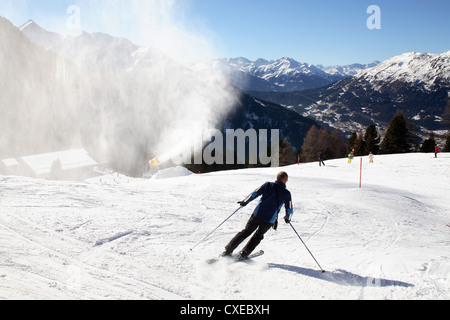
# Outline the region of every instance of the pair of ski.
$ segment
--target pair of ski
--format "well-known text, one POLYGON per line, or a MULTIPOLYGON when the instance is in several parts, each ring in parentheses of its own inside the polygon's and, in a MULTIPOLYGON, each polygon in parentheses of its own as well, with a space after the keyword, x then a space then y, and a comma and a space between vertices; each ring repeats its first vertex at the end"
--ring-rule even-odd
POLYGON ((248 262, 252 261, 252 259, 262 256, 264 253, 263 249, 262 251, 261 249, 260 251, 253 253, 248 256, 244 258, 240 255, 232 256, 227 256, 214 258, 207 260, 208 265, 209 264, 213 264, 217 262, 218 262, 224 258, 226 258, 230 260, 232 262, 248 262))

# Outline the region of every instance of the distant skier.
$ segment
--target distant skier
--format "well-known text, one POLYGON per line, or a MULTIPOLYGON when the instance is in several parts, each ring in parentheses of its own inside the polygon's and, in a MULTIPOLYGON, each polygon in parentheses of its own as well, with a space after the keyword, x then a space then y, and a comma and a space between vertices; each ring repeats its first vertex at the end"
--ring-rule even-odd
POLYGON ((226 246, 224 251, 220 256, 231 256, 234 250, 247 238, 254 233, 254 234, 240 253, 239 260, 245 260, 254 250, 264 238, 264 235, 273 227, 276 231, 278 215, 283 205, 285 206, 286 214, 284 218, 285 222, 289 224, 293 211, 291 194, 286 188, 286 184, 288 180, 288 174, 285 172, 280 172, 277 176, 277 180, 273 183, 269 181, 257 189, 242 201, 238 202, 243 208, 256 198, 262 196, 257 206, 244 229, 235 236, 226 246))
POLYGON ((320 152, 319 157, 319 166, 321 166, 323 164, 325 166, 324 160, 324 156, 323 152, 320 152))
POLYGON ((437 145, 435 147, 435 158, 437 158, 437 155, 440 151, 437 145))
POLYGON ((351 153, 348 155, 348 161, 347 163, 351 164, 352 161, 354 157, 354 153, 355 149, 352 149, 351 153))
POLYGON ((369 163, 373 163, 374 161, 374 156, 372 152, 370 152, 369 155, 369 163))

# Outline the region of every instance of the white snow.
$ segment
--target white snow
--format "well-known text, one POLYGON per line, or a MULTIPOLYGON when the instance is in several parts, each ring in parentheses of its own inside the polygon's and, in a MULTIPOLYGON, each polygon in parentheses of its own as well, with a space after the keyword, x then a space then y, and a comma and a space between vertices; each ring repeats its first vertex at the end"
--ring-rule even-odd
POLYGON ((2 163, 7 167, 11 167, 20 165, 19 164, 19 163, 16 159, 12 158, 10 159, 8 159, 2 160, 2 163))
MULTIPOLYGON (((259 59, 255 61, 251 61, 245 58, 224 59, 208 62, 211 64, 218 62, 233 69, 267 80, 274 78, 279 78, 284 76, 289 77, 301 74, 319 76, 327 79, 331 76, 339 76, 346 77, 354 75, 360 71, 375 66, 380 63, 377 61, 367 65, 360 64, 356 64, 345 66, 335 66, 325 67, 321 65, 314 65, 307 63, 297 61, 291 58, 284 57, 277 60, 269 60, 259 59)), ((282 83, 278 86, 283 86, 287 83, 282 83)))
POLYGON ((447 82, 450 80, 450 51, 438 54, 410 52, 399 55, 382 62, 375 67, 362 70, 354 76, 359 79, 364 79, 373 82, 381 83, 397 81, 402 81, 413 84, 422 84, 427 91, 434 85, 437 79, 441 79, 447 82))
POLYGON ((179 177, 191 175, 194 174, 186 168, 179 166, 172 168, 163 169, 152 175, 151 179, 163 179, 179 177))
POLYGON ((326 272, 322 273, 291 228, 284 223, 281 214, 278 232, 270 230, 259 247, 267 253, 250 264, 223 261, 209 266, 205 261, 218 255, 229 240, 243 228, 257 201, 240 211, 193 251, 189 250, 238 208, 236 203, 264 182, 273 180, 280 168, 252 169, 185 176, 176 169, 165 172, 183 175, 169 179, 124 179, 119 183, 104 183, 95 178, 87 182, 64 182, 0 175, 0 299, 250 299, 450 299, 450 227, 450 154, 441 153, 436 160, 433 154, 416 154, 376 156, 374 164, 369 164, 367 158, 363 159, 362 190, 359 186, 359 157, 348 165, 346 159, 326 161, 326 167, 319 167, 317 163, 295 165, 282 168, 289 173, 288 189, 292 192, 295 213, 292 223, 326 272))
MULTIPOLYGON (((244 58, 228 59, 222 59, 218 62, 223 63, 223 67, 226 67, 243 72, 268 81, 286 77, 294 77, 302 74, 305 75, 314 75, 326 79, 330 79, 330 74, 316 66, 308 63, 302 63, 290 58, 285 57, 280 59, 268 61, 263 59, 259 59, 254 62, 244 58)), ((286 83, 282 81, 280 82, 276 82, 275 84, 281 87, 285 87, 286 83)))
POLYGON ((90 167, 98 165, 98 163, 90 157, 88 153, 83 149, 73 149, 75 150, 70 150, 50 153, 27 156, 22 158, 23 162, 27 164, 35 173, 39 175, 43 174, 47 174, 51 172, 53 163, 57 160, 59 160, 61 164, 63 170, 86 167, 90 167))

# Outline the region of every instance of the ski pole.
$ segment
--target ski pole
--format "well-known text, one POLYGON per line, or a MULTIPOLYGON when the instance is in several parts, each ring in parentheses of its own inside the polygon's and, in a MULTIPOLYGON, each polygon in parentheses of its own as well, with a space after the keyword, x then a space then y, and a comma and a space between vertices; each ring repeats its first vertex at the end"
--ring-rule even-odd
POLYGON ((317 264, 321 270, 323 274, 324 272, 325 274, 325 271, 320 265, 307 246, 298 233, 291 223, 290 221, 289 224, 297 235, 298 237, 304 245, 317 264))
POLYGON ((205 237, 192 248, 189 250, 192 251, 200 244, 204 241, 217 230, 227 221, 233 216, 240 210, 243 208, 242 206, 238 209, 226 219, 216 228, 205 237))

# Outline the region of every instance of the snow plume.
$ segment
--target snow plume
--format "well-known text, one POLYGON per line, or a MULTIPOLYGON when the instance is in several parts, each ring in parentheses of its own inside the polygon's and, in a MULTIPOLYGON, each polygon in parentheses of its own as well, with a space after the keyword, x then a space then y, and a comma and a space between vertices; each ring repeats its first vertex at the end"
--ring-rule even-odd
POLYGON ((63 146, 68 148, 81 143, 79 133, 84 111, 80 110, 84 88, 86 88, 82 71, 60 57, 32 43, 16 28, 7 20, 0 17, 0 87, 2 91, 0 98, 0 125, 2 132, 0 139, 0 157, 18 157, 40 152, 56 151, 63 146))
POLYGON ((215 71, 186 67, 197 59, 204 59, 213 56, 213 41, 209 39, 207 31, 187 21, 184 14, 189 10, 188 2, 171 0, 127 1, 115 1, 89 1, 96 9, 100 8, 102 25, 108 26, 108 33, 121 34, 126 27, 128 33, 134 35, 132 40, 140 45, 146 45, 133 53, 133 66, 127 69, 125 76, 129 85, 119 91, 121 100, 127 102, 127 109, 120 113, 120 126, 131 134, 130 138, 122 131, 118 134, 122 142, 135 144, 132 153, 137 154, 139 161, 143 160, 144 150, 147 157, 145 163, 137 163, 135 157, 124 159, 123 148, 119 149, 118 157, 113 157, 114 161, 132 161, 125 164, 125 168, 146 165, 152 156, 160 156, 159 161, 167 161, 177 154, 184 153, 203 139, 203 130, 217 127, 220 121, 233 106, 236 99, 236 91, 230 86, 227 75, 217 68, 215 71), (142 142, 136 146, 136 140, 142 142))
POLYGON ((227 78, 222 73, 206 73, 179 65, 170 60, 163 60, 158 63, 136 68, 132 73, 134 79, 148 79, 139 84, 133 105, 136 109, 133 115, 138 117, 130 123, 141 123, 144 136, 149 139, 148 145, 152 147, 147 161, 157 155, 160 163, 172 160, 182 154, 189 154, 193 148, 198 148, 198 143, 209 138, 203 136, 207 129, 216 128, 227 113, 235 103, 236 93, 229 85, 227 78))
POLYGON ((81 29, 87 23, 97 30, 115 36, 124 37, 141 46, 151 46, 160 50, 182 64, 186 64, 196 60, 202 60, 206 58, 211 58, 215 50, 214 45, 214 34, 205 27, 200 19, 190 14, 190 0, 84 0, 80 1, 81 29))
POLYGON ((187 22, 183 10, 189 10, 185 1, 150 0, 144 1, 137 0, 79 1, 81 28, 95 29, 112 35, 84 32, 66 37, 47 51, 31 43, 17 30, 1 26, 9 37, 0 53, 2 72, 0 81, 7 83, 8 95, 14 95, 11 100, 4 96, 1 108, 7 110, 1 124, 8 126, 9 134, 0 140, 5 156, 20 156, 36 152, 56 151, 63 148, 84 147, 99 161, 132 175, 140 175, 146 171, 150 159, 159 154, 167 158, 192 147, 192 137, 202 137, 204 129, 215 128, 236 102, 236 92, 229 84, 227 75, 218 70, 206 72, 186 66, 195 59, 204 59, 213 53, 213 41, 209 39, 208 32, 187 22), (132 41, 112 37, 121 37, 134 34, 132 41))

